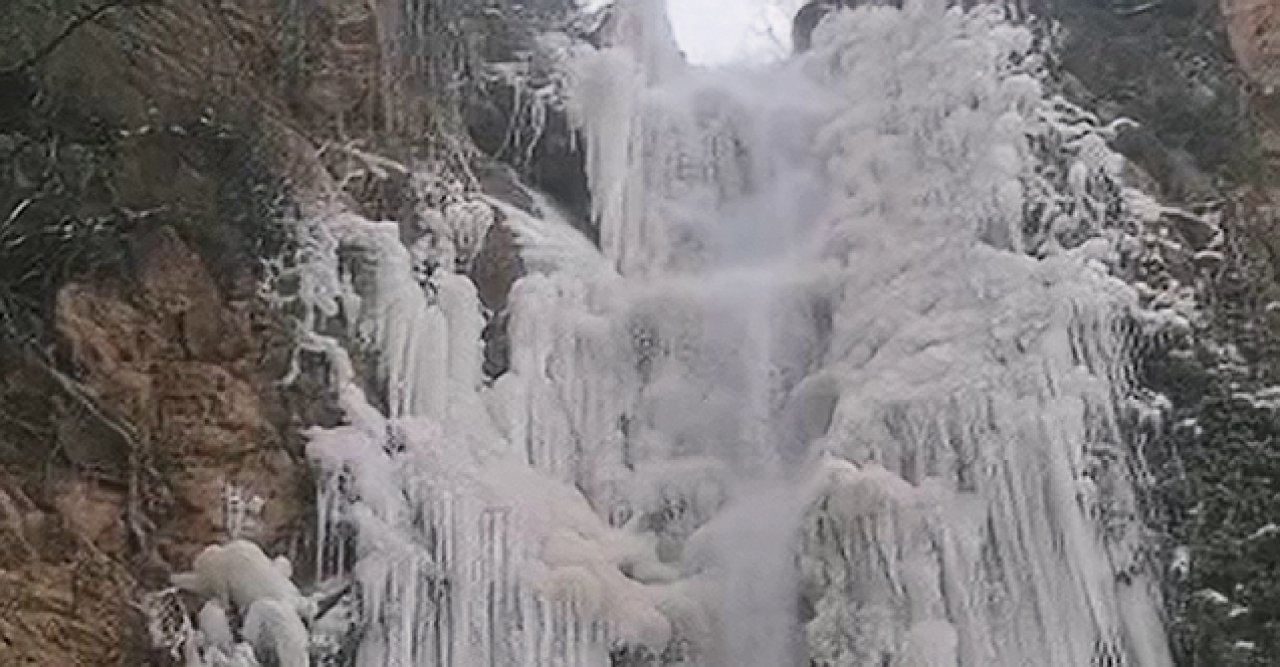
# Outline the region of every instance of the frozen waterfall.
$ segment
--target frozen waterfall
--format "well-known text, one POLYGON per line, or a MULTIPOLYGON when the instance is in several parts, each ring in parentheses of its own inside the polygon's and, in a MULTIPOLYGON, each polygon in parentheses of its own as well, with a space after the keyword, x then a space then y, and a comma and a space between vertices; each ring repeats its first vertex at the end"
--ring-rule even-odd
POLYGON ((1137 395, 1128 375, 1135 340, 1177 317, 1143 309, 1124 279, 1141 254, 1146 199, 1120 186, 1121 164, 1093 117, 1046 92, 1035 40, 989 5, 965 11, 931 0, 837 12, 820 26, 811 52, 772 66, 707 70, 682 63, 658 0, 636 0, 620 7, 609 47, 562 47, 566 101, 584 143, 601 249, 578 234, 544 201, 537 216, 469 191, 430 165, 414 166, 416 187, 431 191, 411 222, 373 222, 334 208, 307 218, 293 278, 308 313, 306 347, 327 355, 346 415, 345 425, 311 433, 310 455, 320 473, 318 571, 356 582, 344 611, 361 627, 353 663, 370 667, 594 667, 651 664, 714 667, 1113 667, 1170 665, 1133 480, 1142 464, 1127 443, 1137 395), (514 231, 527 268, 510 293, 511 369, 494 380, 481 373, 484 312, 463 267, 498 223, 514 231))

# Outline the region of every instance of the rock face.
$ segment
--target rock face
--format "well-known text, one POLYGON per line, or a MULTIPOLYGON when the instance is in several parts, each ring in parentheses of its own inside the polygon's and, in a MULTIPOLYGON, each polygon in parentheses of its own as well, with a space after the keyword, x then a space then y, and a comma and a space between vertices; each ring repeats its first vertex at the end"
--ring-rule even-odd
POLYGON ((1273 156, 1280 150, 1280 5, 1266 0, 1220 0, 1225 26, 1236 61, 1244 72, 1255 90, 1253 105, 1258 120, 1260 144, 1273 156))
POLYGON ((0 665, 102 665, 135 664, 141 655, 141 624, 128 606, 136 587, 127 567, 105 550, 118 547, 123 536, 119 512, 123 495, 89 482, 62 479, 50 485, 49 493, 38 502, 23 491, 24 481, 7 473, 0 473, 0 601, 0 665))
MULTIPOLYGON (((515 182, 496 159, 481 160, 463 131, 454 77, 474 81, 474 55, 500 41, 475 21, 517 33, 533 30, 524 20, 563 11, 561 0, 538 0, 507 17, 462 0, 282 3, 269 0, 202 2, 109 1, 90 9, 76 0, 15 0, 0 7, 0 209, 0 410, 0 665, 167 664, 165 655, 152 655, 138 603, 145 592, 161 588, 207 544, 226 539, 225 492, 230 486, 265 500, 261 516, 243 531, 273 555, 307 549, 310 485, 301 453, 301 429, 335 419, 323 365, 303 357, 303 374, 288 388, 279 384, 294 360, 292 331, 256 294, 259 262, 287 250, 288 236, 277 228, 294 203, 332 198, 380 214, 398 204, 361 190, 369 179, 339 182, 355 146, 406 161, 471 159, 488 169, 496 191, 515 182)), ((506 290, 521 268, 506 229, 496 225, 472 272, 495 316, 488 330, 494 375, 505 369, 503 310, 506 290)), ((294 558, 306 581, 310 559, 294 558)), ((564 199, 584 196, 569 181, 564 199)))
POLYGON ((1273 91, 1280 86, 1280 6, 1270 0, 1220 0, 1226 27, 1237 62, 1247 74, 1264 92, 1273 91))
POLYGON ((56 314, 57 330, 65 342, 68 362, 105 411, 129 425, 137 433, 139 466, 151 467, 162 492, 145 513, 155 524, 157 554, 171 567, 181 567, 198 551, 221 535, 224 488, 230 485, 246 489, 267 501, 261 529, 264 536, 275 536, 300 511, 301 465, 286 453, 283 437, 266 415, 272 400, 264 366, 274 366, 263 347, 262 322, 255 322, 252 302, 226 303, 200 259, 166 227, 139 240, 138 291, 129 299, 100 285, 70 284, 59 294, 56 314))
POLYGON ((90 15, 79 2, 17 2, 0 6, 0 87, 25 93, 0 105, 0 161, 13 166, 0 177, 0 210, 10 217, 0 267, 0 415, 0 586, 0 665, 138 665, 150 656, 138 603, 143 592, 166 586, 169 572, 186 567, 192 555, 224 533, 224 488, 235 484, 267 500, 254 535, 278 553, 299 535, 306 486, 296 427, 324 419, 308 410, 325 398, 286 391, 274 384, 287 370, 290 336, 255 295, 255 263, 268 253, 276 204, 285 189, 320 189, 328 178, 306 136, 338 118, 350 128, 370 127, 376 103, 366 71, 378 52, 368 15, 339 26, 330 12, 314 11, 311 23, 291 23, 279 3, 106 3, 90 15), (293 70, 307 57, 326 66, 293 70), (309 40, 294 29, 325 38, 309 40))
POLYGON ((163 228, 136 240, 137 269, 128 291, 121 283, 69 284, 58 293, 55 319, 68 373, 59 372, 33 357, 15 354, 0 369, 5 411, 27 431, 49 434, 53 450, 40 452, 41 439, 22 441, 11 427, 3 430, 5 472, 0 473, 0 593, 11 612, 0 616, 0 664, 119 664, 130 649, 141 654, 141 619, 132 606, 141 589, 162 585, 169 571, 183 568, 200 549, 225 535, 224 492, 230 485, 260 496, 267 502, 251 533, 268 541, 287 539, 303 512, 305 467, 288 451, 280 422, 272 423, 271 412, 285 413, 270 383, 283 370, 279 359, 271 359, 269 322, 249 302, 225 300, 200 258, 169 229, 163 228), (33 475, 33 462, 40 461, 44 476, 33 475))

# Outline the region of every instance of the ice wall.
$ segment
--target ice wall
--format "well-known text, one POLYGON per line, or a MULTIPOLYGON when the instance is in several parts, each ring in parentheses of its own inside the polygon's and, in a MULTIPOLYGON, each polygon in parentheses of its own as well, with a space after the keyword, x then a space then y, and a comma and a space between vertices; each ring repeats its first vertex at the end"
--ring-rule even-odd
MULTIPOLYGON (((1141 255, 1142 220, 1119 181, 1120 161, 1106 146, 1108 128, 1045 92, 1032 38, 988 7, 965 12, 927 1, 837 13, 816 32, 814 49, 794 61, 750 70, 689 68, 673 53, 659 2, 625 6, 617 37, 603 50, 577 49, 565 75, 567 99, 585 142, 601 248, 597 250, 542 201, 535 216, 453 185, 399 225, 321 209, 301 224, 302 251, 288 269, 304 313, 305 347, 326 355, 347 416, 344 425, 312 432, 309 452, 320 474, 318 571, 357 582, 358 665, 502 666, 676 664, 718 667, 967 665, 1167 665, 1169 661, 1146 568, 1132 476, 1140 463, 1126 439, 1130 351, 1139 332, 1177 319, 1144 312, 1121 277, 1141 255), (510 293, 511 370, 497 379, 481 376, 480 335, 486 316, 464 271, 491 223, 513 230, 528 270, 510 293)), ((449 180, 449 174, 427 164, 409 169, 422 184, 449 180)))
POLYGON ((1113 275, 1134 261, 1136 218, 1117 194, 1118 159, 1105 148, 1103 127, 1061 122, 1063 103, 1045 99, 1029 34, 1005 24, 993 10, 949 11, 918 2, 902 11, 875 9, 837 15, 821 27, 815 52, 804 66, 842 96, 841 109, 821 131, 820 147, 839 195, 829 212, 821 253, 842 265, 827 356, 820 372, 838 388, 830 428, 814 445, 850 463, 835 467, 805 520, 804 576, 815 614, 806 629, 812 657, 818 665, 1164 665, 1170 661, 1142 551, 1142 527, 1131 481, 1136 469, 1117 407, 1132 389, 1128 372, 1138 313, 1135 292, 1113 275))

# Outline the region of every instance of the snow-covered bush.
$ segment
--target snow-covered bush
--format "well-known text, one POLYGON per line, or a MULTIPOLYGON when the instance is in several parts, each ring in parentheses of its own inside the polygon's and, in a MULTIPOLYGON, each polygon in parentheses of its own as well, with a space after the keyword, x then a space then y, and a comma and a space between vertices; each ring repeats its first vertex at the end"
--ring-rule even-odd
POLYGON ((188 667, 257 667, 260 663, 281 667, 306 667, 311 664, 312 640, 309 628, 318 613, 316 601, 302 594, 291 580, 292 566, 286 557, 268 558, 258 545, 243 539, 234 539, 226 543, 209 545, 194 559, 191 571, 174 574, 172 580, 175 588, 150 597, 146 609, 152 610, 153 644, 183 656, 188 667), (195 595, 202 602, 193 624, 177 594, 177 590, 195 595))

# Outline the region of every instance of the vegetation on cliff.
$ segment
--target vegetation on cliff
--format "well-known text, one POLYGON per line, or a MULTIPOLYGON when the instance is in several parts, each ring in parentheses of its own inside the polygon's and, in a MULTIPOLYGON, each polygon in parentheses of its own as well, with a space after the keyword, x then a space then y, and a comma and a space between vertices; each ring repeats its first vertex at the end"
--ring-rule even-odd
POLYGON ((1167 570, 1166 601, 1177 661, 1187 666, 1258 666, 1275 664, 1280 652, 1280 562, 1275 557, 1280 472, 1279 409, 1273 389, 1280 380, 1280 321, 1276 317, 1280 280, 1275 258, 1277 181, 1274 129, 1279 119, 1269 81, 1276 25, 1259 2, 1185 0, 1141 3, 1046 0, 1039 9, 1057 19, 1063 31, 1060 59, 1069 95, 1081 99, 1107 117, 1128 116, 1142 124, 1118 137, 1117 147, 1137 165, 1140 182, 1167 203, 1210 214, 1223 231, 1220 251, 1199 250, 1185 220, 1164 242, 1186 242, 1188 262, 1171 258, 1155 270, 1174 274, 1194 292, 1202 310, 1189 339, 1158 341, 1142 355, 1140 383, 1166 395, 1170 401, 1163 423, 1144 448, 1151 467, 1150 515, 1166 538, 1160 557, 1167 570))

